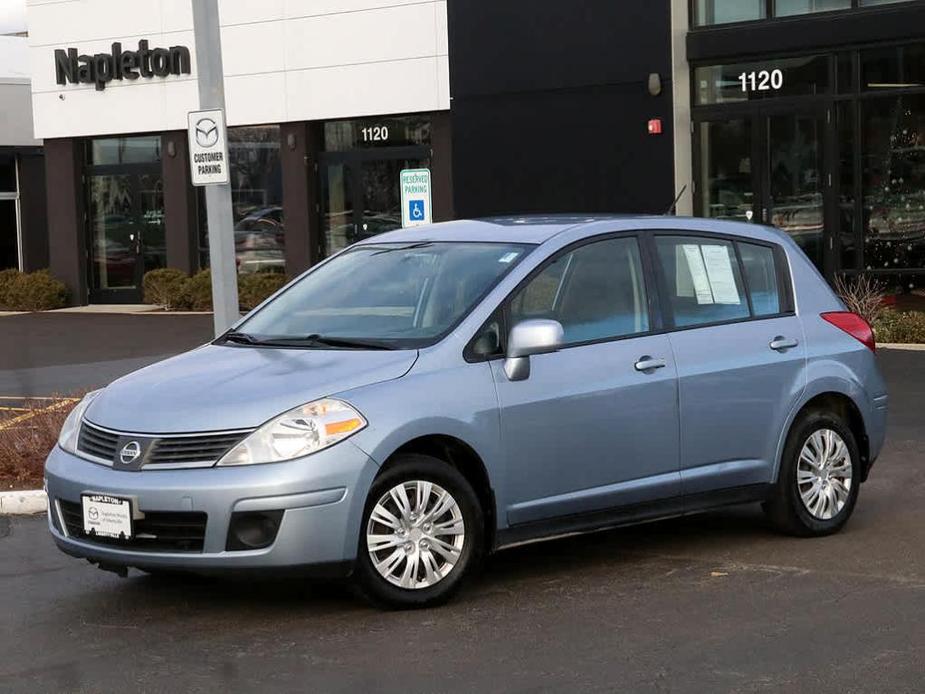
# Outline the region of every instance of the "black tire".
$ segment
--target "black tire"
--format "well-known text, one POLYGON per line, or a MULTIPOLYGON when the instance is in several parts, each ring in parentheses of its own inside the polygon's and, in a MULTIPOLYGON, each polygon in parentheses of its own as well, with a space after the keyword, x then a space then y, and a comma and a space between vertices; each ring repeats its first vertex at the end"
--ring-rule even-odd
POLYGON ((834 534, 842 529, 850 517, 857 502, 862 471, 859 447, 853 433, 841 417, 831 412, 820 410, 810 410, 799 417, 792 426, 785 445, 778 478, 773 495, 763 506, 765 512, 775 527, 782 532, 799 537, 816 537, 834 534), (797 466, 802 448, 812 434, 823 429, 829 429, 836 432, 844 441, 850 455, 852 478, 848 497, 840 511, 830 519, 820 519, 811 514, 802 500, 797 481, 797 466))
POLYGON ((479 564, 484 554, 484 516, 478 499, 471 485, 459 471, 444 461, 428 456, 416 454, 406 454, 398 457, 374 480, 366 501, 358 542, 358 558, 353 579, 361 595, 376 606, 388 609, 409 609, 435 606, 445 603, 459 590, 465 580, 479 564), (417 480, 430 482, 440 486, 450 494, 459 506, 465 528, 463 544, 457 561, 446 576, 431 586, 413 589, 394 585, 384 578, 375 567, 367 547, 367 527, 371 513, 380 499, 392 489, 402 483, 417 480))

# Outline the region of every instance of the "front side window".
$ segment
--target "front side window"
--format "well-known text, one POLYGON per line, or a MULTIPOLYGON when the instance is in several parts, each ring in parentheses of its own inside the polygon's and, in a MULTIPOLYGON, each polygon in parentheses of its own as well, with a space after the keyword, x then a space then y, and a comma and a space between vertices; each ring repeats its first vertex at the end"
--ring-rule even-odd
POLYGON ((739 243, 738 245, 753 310, 754 316, 769 316, 781 313, 780 295, 774 253, 770 247, 746 243, 739 243))
POLYGON ((656 237, 658 259, 664 276, 672 319, 675 327, 685 327, 731 321, 750 317, 748 303, 733 244, 728 241, 698 238, 672 237, 656 237))
POLYGON ((527 255, 532 246, 520 244, 490 243, 428 243, 363 245, 347 251, 313 271, 238 327, 238 332, 266 343, 276 343, 291 346, 348 346, 365 342, 387 348, 417 348, 433 344, 464 318, 489 290, 527 255))
POLYGON ((577 343, 622 337, 647 332, 649 328, 646 293, 638 243, 635 238, 615 238, 588 244, 561 256, 548 265, 514 296, 510 305, 511 325, 530 319, 552 319, 562 324, 566 343, 577 343))

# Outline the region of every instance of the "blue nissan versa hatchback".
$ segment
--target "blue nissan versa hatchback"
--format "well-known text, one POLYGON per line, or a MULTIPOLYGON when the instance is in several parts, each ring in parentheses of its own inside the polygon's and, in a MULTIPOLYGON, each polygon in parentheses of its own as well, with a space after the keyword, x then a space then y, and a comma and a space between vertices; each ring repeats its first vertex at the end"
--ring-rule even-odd
POLYGON ((407 607, 447 600, 484 554, 521 541, 701 511, 726 504, 760 501, 776 527, 799 536, 821 536, 843 528, 884 441, 887 398, 869 325, 846 309, 794 242, 777 230, 754 225, 674 218, 551 218, 462 221, 388 233, 353 245, 295 280, 212 343, 141 370, 87 396, 71 414, 46 465, 50 531, 61 550, 125 575, 129 566, 145 571, 299 570, 311 574, 351 576, 375 603, 407 607))

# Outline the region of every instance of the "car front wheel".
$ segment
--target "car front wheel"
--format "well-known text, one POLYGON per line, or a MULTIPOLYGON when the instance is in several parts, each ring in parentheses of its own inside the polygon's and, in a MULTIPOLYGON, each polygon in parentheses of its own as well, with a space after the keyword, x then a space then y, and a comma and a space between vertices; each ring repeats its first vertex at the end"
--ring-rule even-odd
POLYGON ((483 552, 484 523, 478 499, 470 484, 458 470, 443 461, 423 455, 403 455, 376 479, 369 493, 361 529, 356 576, 361 592, 376 605, 401 608, 432 606, 447 601, 460 586, 466 575, 477 562, 483 552))
POLYGON ((765 505, 765 510, 772 521, 780 530, 797 536, 822 536, 837 532, 844 526, 851 514, 857 501, 861 476, 860 453, 854 434, 839 416, 823 411, 810 411, 802 416, 793 426, 786 444, 774 496, 765 505))

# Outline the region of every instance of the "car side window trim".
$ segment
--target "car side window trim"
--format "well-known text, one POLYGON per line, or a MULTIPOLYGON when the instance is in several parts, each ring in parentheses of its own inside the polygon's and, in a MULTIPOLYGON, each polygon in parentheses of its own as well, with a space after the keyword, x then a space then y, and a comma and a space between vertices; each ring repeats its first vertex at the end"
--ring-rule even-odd
POLYGON ((699 230, 693 231, 682 229, 652 229, 645 237, 645 242, 649 247, 648 252, 653 259, 655 277, 660 299, 660 304, 664 328, 661 332, 667 333, 787 317, 795 315, 792 281, 785 253, 780 245, 759 239, 699 230), (675 325, 664 268, 657 259, 656 238, 665 236, 707 240, 731 242, 739 262, 739 267, 745 293, 748 298, 749 316, 745 317, 686 326, 675 325), (738 247, 741 242, 769 248, 774 253, 775 267, 782 310, 775 314, 755 316, 752 301, 738 247))

